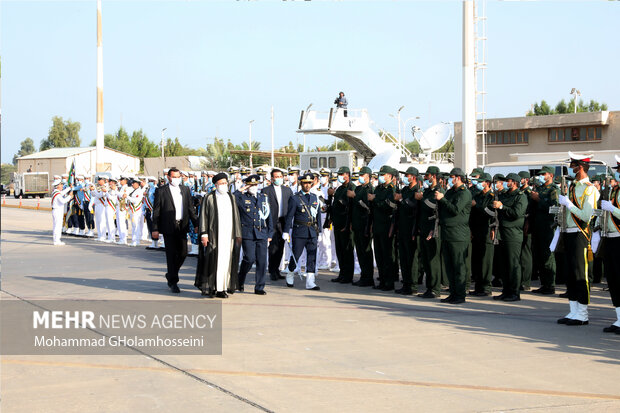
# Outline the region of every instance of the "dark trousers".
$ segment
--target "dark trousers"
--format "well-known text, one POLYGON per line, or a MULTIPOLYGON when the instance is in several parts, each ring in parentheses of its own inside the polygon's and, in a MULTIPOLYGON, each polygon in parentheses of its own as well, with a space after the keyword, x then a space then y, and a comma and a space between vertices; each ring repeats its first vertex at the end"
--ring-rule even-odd
MULTIPOLYGON (((592 279, 593 283, 600 283, 602 282, 603 274, 603 259, 601 258, 595 257, 592 264, 593 269, 592 272, 592 279)), ((607 243, 607 240, 603 241, 607 243)))
POLYGON ((255 287, 255 291, 264 290, 265 282, 267 251, 267 239, 242 239, 243 258, 238 275, 239 283, 239 287, 243 287, 245 282, 246 277, 253 264, 256 263, 256 269, 255 276, 256 280, 255 287))
POLYGON ((606 238, 602 246, 604 249, 604 255, 603 259, 604 263, 604 274, 607 280, 612 303, 614 307, 620 307, 620 261, 618 254, 620 251, 620 237, 614 238, 606 238))
POLYGON ((406 286, 413 289, 417 289, 418 265, 416 258, 417 240, 412 240, 411 230, 403 231, 404 232, 399 231, 398 244, 400 268, 404 288, 406 286))
POLYGON ((441 287, 442 267, 440 259, 440 255, 441 249, 440 238, 432 238, 428 240, 425 239, 421 240, 421 252, 426 278, 426 289, 439 297, 441 287))
POLYGON ((576 233, 566 233, 562 235, 564 238, 564 266, 566 273, 566 284, 569 301, 577 301, 581 304, 585 305, 589 304, 588 262, 588 239, 580 232, 576 233))
POLYGON ((334 235, 337 259, 339 264, 340 271, 338 277, 340 279, 347 282, 351 282, 353 278, 354 268, 354 254, 352 234, 347 228, 344 232, 334 228, 333 231, 334 235))
POLYGON ((317 243, 317 238, 303 238, 293 237, 292 244, 292 251, 294 259, 291 259, 289 263, 289 271, 293 272, 296 268, 296 262, 298 262, 305 247, 307 255, 306 264, 306 273, 316 273, 316 260, 318 241, 317 243))
POLYGON ((492 277, 494 250, 494 246, 491 240, 483 239, 481 240, 475 238, 472 242, 472 258, 471 260, 472 276, 474 283, 474 291, 477 292, 491 293, 492 289, 491 285, 492 277))
MULTIPOLYGON (((145 217, 149 234, 149 235, 153 232, 152 229, 152 213, 150 210, 146 209, 145 212, 145 217)), ((200 240, 199 241, 200 243, 200 240)))
POLYGON ((165 241, 165 249, 167 264, 167 272, 166 276, 169 286, 175 285, 178 283, 179 279, 178 273, 187 255, 187 232, 178 230, 172 233, 163 234, 165 241))
POLYGON ((72 208, 72 214, 69 219, 68 223, 68 227, 70 228, 74 227, 75 228, 79 228, 80 230, 84 230, 85 228, 84 211, 75 205, 72 208))
POLYGON ((387 232, 382 233, 374 233, 373 236, 374 240, 375 258, 378 268, 380 285, 388 287, 393 287, 395 281, 397 270, 395 263, 395 238, 388 236, 387 232))
POLYGON ((365 236, 361 230, 354 233, 355 249, 357 253, 358 260, 361 271, 360 281, 370 281, 374 283, 373 277, 374 273, 373 253, 372 244, 372 236, 365 236))
POLYGON ((516 241, 509 241, 501 240, 499 246, 500 255, 499 259, 500 264, 503 268, 502 273, 502 281, 503 287, 502 294, 509 296, 515 295, 520 297, 521 275, 521 267, 520 260, 522 243, 520 240, 516 241))
POLYGON ((283 254, 285 241, 282 238, 282 229, 285 222, 285 218, 281 217, 276 221, 274 230, 274 234, 272 240, 269 244, 268 248, 269 260, 269 265, 268 270, 271 275, 279 274, 279 267, 283 254))
POLYGON ((442 240, 442 249, 443 263, 448 281, 451 296, 456 299, 463 299, 466 297, 467 277, 467 271, 466 266, 469 241, 452 241, 442 240))
POLYGON ((84 211, 85 227, 89 229, 89 230, 93 230, 95 227, 94 218, 94 214, 91 213, 89 207, 90 209, 90 201, 87 202, 84 202, 84 211))
POLYGON ((531 284, 533 265, 532 258, 532 238, 531 234, 529 234, 524 236, 521 252, 521 285, 525 288, 530 288, 531 284))
POLYGON ((550 251, 549 246, 553 238, 553 230, 544 229, 533 234, 532 241, 533 249, 532 247, 534 270, 539 276, 541 287, 554 288, 556 280, 556 260, 554 254, 550 251))

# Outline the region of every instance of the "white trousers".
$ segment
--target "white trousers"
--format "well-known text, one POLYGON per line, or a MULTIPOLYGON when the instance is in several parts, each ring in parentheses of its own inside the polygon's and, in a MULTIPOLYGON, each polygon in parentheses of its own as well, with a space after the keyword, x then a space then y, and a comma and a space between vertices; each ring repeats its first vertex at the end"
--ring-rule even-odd
POLYGON ((53 243, 60 242, 61 238, 62 230, 63 217, 64 213, 64 208, 54 208, 52 211, 53 228, 52 232, 53 238, 53 243))
POLYGON ((142 210, 140 210, 130 215, 131 219, 132 229, 132 243, 140 243, 142 236, 144 224, 144 216, 142 210))
POLYGON ((106 209, 104 205, 97 199, 93 199, 92 202, 95 202, 94 209, 94 215, 95 225, 97 230, 98 238, 101 240, 105 239, 105 235, 107 230, 107 219, 105 211, 106 209))
POLYGON ((127 211, 120 211, 120 208, 116 213, 117 221, 118 232, 119 238, 119 242, 126 242, 127 236, 127 211))
POLYGON ((107 240, 110 241, 115 241, 116 229, 115 225, 115 221, 114 214, 115 216, 115 211, 112 207, 106 206, 105 213, 106 220, 107 240))
POLYGON ((330 267, 332 259, 332 248, 331 235, 332 231, 328 228, 324 228, 322 231, 321 239, 318 244, 318 248, 317 265, 320 267, 330 267))

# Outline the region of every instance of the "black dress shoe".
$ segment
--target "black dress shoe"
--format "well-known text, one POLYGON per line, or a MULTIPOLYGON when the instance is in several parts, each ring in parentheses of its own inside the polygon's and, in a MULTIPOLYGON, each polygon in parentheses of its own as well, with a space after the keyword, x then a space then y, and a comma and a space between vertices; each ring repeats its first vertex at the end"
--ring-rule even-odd
POLYGON ((254 293, 258 295, 266 295, 266 292, 263 290, 255 290, 254 293))
POLYGON ((174 285, 170 285, 169 287, 171 291, 171 292, 176 293, 180 293, 180 290, 177 284, 172 284, 174 285))
POLYGON ((491 283, 493 287, 502 287, 503 285, 501 279, 493 279, 491 283))
POLYGON ((507 295, 503 293, 501 293, 501 294, 497 296, 493 296, 493 299, 496 300, 503 300, 507 295))
POLYGON ((440 302, 447 303, 449 303, 455 300, 456 299, 452 296, 454 295, 449 295, 449 296, 444 298, 440 300, 440 302))
POLYGON ((618 332, 620 332, 620 327, 616 326, 612 324, 612 325, 603 329, 603 332, 613 333, 618 332))
POLYGON ((381 290, 386 286, 384 285, 380 283, 381 284, 375 285, 372 287, 374 289, 381 290))
POLYGON ((476 291, 472 291, 471 290, 470 295, 477 297, 483 297, 490 296, 491 294, 490 292, 476 291))
POLYGON ((374 288, 375 284, 374 285, 374 281, 370 280, 361 280, 356 283, 353 284, 360 287, 366 287, 370 286, 374 288))
POLYGON ((331 279, 331 282, 337 283, 341 282, 342 278, 339 276, 333 279, 331 279))
POLYGON ((502 301, 507 302, 511 302, 520 301, 520 297, 516 295, 509 295, 502 298, 502 301))
POLYGON ((461 304, 466 302, 467 301, 463 298, 456 298, 448 302, 448 303, 453 304, 461 304))
POLYGON ((428 299, 437 298, 437 297, 432 291, 428 291, 428 289, 425 293, 416 295, 419 296, 417 297, 428 299))
POLYGON ((201 296, 205 296, 209 298, 213 298, 213 293, 209 290, 201 290, 201 296))
POLYGON ((407 287, 403 286, 403 287, 394 291, 396 294, 407 295, 411 295, 413 294, 413 290, 409 287, 407 287))
POLYGON ((319 291, 320 289, 320 287, 319 286, 315 286, 315 287, 308 289, 307 290, 319 291))
POLYGON ((555 288, 549 287, 540 287, 540 288, 533 290, 532 289, 532 293, 546 295, 550 295, 555 294, 555 288))
POLYGON ((293 288, 294 286, 294 284, 292 284, 286 283, 286 286, 290 288, 293 288))
POLYGON ((245 287, 241 286, 236 289, 240 292, 244 292, 244 288, 245 287))
POLYGON ((568 293, 566 292, 564 293, 558 294, 558 297, 563 298, 568 298, 568 293))
POLYGON ((228 298, 228 294, 227 293, 222 291, 223 292, 218 291, 216 294, 216 297, 221 298, 228 298))
POLYGON ((347 284, 352 283, 352 279, 342 279, 338 282, 342 284, 347 284))
POLYGON ((588 325, 589 322, 587 321, 588 320, 584 321, 573 319, 569 319, 566 323, 566 325, 571 326, 577 326, 584 325, 588 325))
POLYGON ((384 286, 381 290, 382 291, 389 291, 394 290, 394 285, 388 285, 384 286))

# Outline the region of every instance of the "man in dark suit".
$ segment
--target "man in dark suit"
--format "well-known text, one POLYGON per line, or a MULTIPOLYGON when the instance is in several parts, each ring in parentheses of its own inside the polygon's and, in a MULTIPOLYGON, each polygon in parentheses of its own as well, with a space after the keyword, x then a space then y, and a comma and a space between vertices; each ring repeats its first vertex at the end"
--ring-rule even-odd
POLYGON ((171 167, 168 172, 169 184, 156 189, 152 214, 152 239, 159 239, 160 232, 165 236, 165 248, 168 271, 166 275, 168 285, 173 293, 181 293, 177 285, 179 278, 178 273, 187 255, 187 236, 190 219, 196 230, 198 226, 198 221, 191 197, 190 188, 181 184, 180 172, 177 168, 171 167))
POLYGON ((282 233, 288 209, 288 203, 293 194, 291 189, 283 184, 283 173, 280 169, 274 168, 271 172, 271 180, 272 184, 266 187, 261 191, 268 197, 270 208, 270 212, 274 234, 268 248, 269 260, 269 265, 268 269, 271 280, 285 279, 280 272, 279 267, 282 257, 284 249, 284 241, 282 238, 282 233))

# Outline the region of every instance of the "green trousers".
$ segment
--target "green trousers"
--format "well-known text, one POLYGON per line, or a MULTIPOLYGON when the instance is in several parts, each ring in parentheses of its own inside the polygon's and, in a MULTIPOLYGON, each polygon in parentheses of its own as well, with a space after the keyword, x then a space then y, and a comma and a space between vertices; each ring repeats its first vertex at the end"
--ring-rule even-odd
POLYGON ((445 271, 448 281, 451 296, 456 299, 464 299, 466 295, 468 273, 466 265, 469 241, 443 241, 441 246, 445 271))
POLYGON ((442 267, 440 258, 441 248, 441 243, 440 238, 432 238, 428 240, 425 239, 421 240, 421 249, 420 249, 426 277, 426 289, 438 296, 440 295, 441 283, 441 267, 442 267))
POLYGON ((373 281, 374 271, 372 240, 371 236, 365 237, 361 231, 354 231, 354 241, 361 272, 360 281, 373 281))

